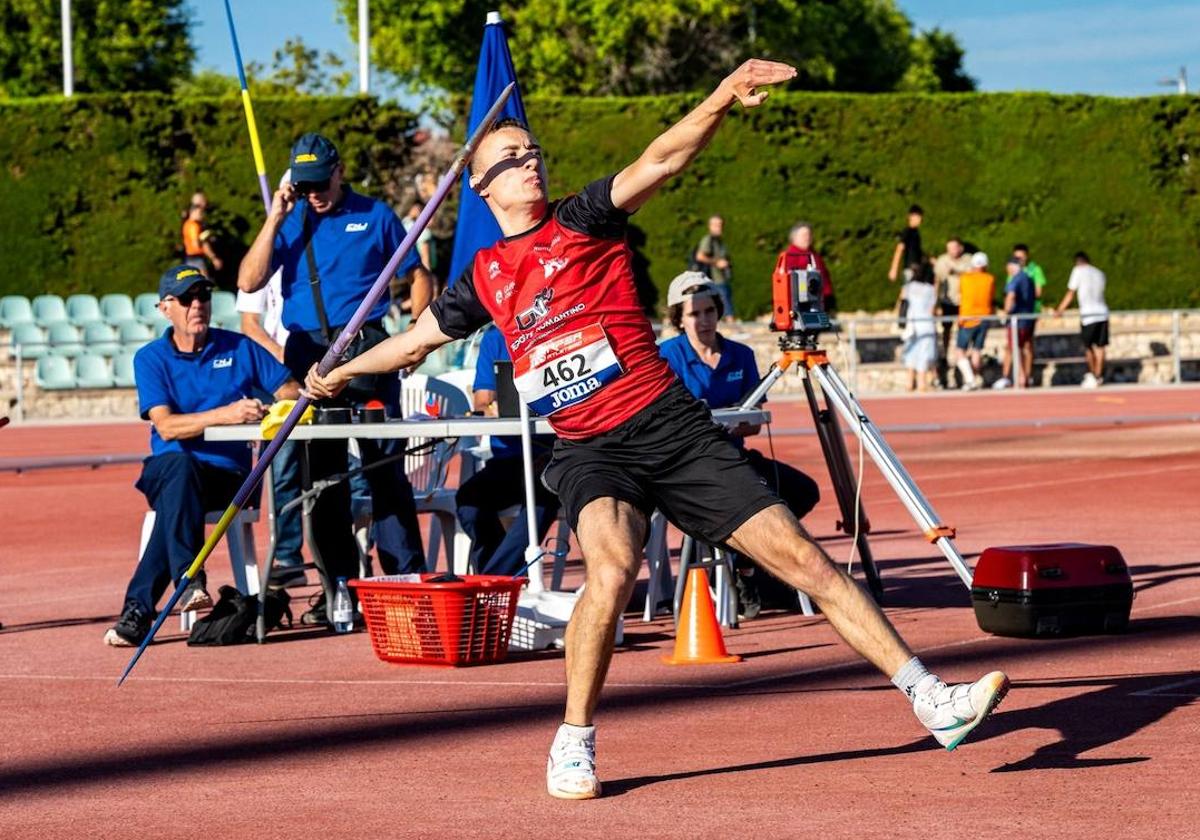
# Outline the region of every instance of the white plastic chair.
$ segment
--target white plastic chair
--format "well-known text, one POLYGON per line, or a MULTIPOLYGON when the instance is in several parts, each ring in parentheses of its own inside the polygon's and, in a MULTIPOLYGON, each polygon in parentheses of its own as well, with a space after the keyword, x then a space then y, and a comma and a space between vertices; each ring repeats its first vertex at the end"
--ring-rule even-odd
MULTIPOLYGON (((259 513, 257 509, 242 509, 234 518, 225 534, 226 544, 230 555, 235 587, 244 594, 257 595, 259 588, 257 558, 252 525, 258 521, 259 513)), ((150 539, 156 518, 156 512, 152 510, 146 512, 143 520, 138 555, 139 561, 150 539)), ((182 632, 189 632, 195 620, 195 611, 180 612, 180 624, 182 632)), ((216 524, 225 511, 214 511, 207 514, 205 520, 206 524, 216 524)))
MULTIPOLYGON (((434 517, 431 527, 426 566, 431 571, 435 571, 443 543, 448 567, 456 573, 465 573, 468 564, 470 541, 458 525, 455 498, 457 490, 444 487, 452 459, 464 445, 470 445, 469 441, 438 440, 427 450, 405 457, 405 469, 413 488, 418 515, 428 513, 434 517)), ((427 412, 427 400, 431 400, 437 407, 438 416, 464 416, 470 411, 470 402, 465 392, 457 386, 416 372, 402 380, 401 398, 402 416, 408 418, 427 412)), ((429 442, 427 438, 408 438, 407 444, 410 449, 429 442)))

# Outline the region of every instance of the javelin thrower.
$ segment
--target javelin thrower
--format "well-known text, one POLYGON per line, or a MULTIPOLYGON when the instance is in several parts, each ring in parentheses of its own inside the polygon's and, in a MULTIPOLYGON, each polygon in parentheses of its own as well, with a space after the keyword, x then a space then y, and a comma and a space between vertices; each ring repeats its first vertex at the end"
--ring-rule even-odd
POLYGON ((653 332, 638 303, 626 238, 628 218, 704 148, 733 104, 756 108, 769 96, 766 87, 793 79, 796 69, 781 63, 751 59, 732 73, 694 110, 652 142, 632 164, 557 202, 548 201, 546 171, 539 145, 525 126, 504 119, 485 137, 471 166, 470 186, 488 203, 504 234, 504 240, 478 252, 470 269, 418 319, 416 326, 331 371, 313 368, 306 386, 315 397, 335 396, 356 375, 394 371, 418 363, 432 351, 494 319, 512 352, 515 384, 529 407, 548 418, 559 438, 542 480, 558 494, 585 556, 586 583, 566 635, 567 700, 564 720, 551 744, 546 777, 548 793, 561 799, 590 799, 602 792, 596 771, 594 714, 611 657, 617 620, 633 590, 650 513, 657 507, 682 530, 707 543, 729 546, 812 597, 844 640, 903 690, 919 720, 945 748, 952 749, 989 714, 1008 690, 1008 677, 996 670, 973 683, 948 686, 924 668, 873 601, 814 543, 780 499, 765 488, 743 454, 712 421, 708 409, 683 388, 657 352, 653 332))

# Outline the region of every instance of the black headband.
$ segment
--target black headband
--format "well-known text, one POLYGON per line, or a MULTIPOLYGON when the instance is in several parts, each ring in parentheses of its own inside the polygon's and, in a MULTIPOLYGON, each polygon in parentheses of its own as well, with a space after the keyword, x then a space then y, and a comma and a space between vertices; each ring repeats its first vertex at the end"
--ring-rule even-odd
POLYGON ((505 158, 494 164, 484 172, 479 181, 472 189, 478 193, 485 189, 498 176, 509 169, 522 167, 529 159, 536 159, 541 155, 537 149, 532 149, 522 156, 513 158, 505 158))

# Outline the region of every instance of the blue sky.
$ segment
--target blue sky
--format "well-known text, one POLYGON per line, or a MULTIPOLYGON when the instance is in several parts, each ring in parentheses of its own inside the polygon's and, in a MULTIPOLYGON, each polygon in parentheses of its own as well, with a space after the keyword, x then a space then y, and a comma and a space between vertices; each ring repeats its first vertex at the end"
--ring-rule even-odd
MULTIPOLYGON (((1176 74, 1181 65, 1187 65, 1194 79, 1193 90, 1200 90, 1200 2, 1179 0, 902 0, 898 3, 920 29, 938 26, 955 33, 966 50, 966 69, 985 91, 1033 90, 1131 96, 1170 92, 1155 82, 1176 74)), ((337 20, 334 0, 232 0, 243 59, 270 65, 272 53, 288 37, 299 35, 310 46, 339 53, 356 71, 358 54, 345 26, 337 20)), ((214 68, 232 74, 235 69, 221 0, 189 0, 195 23, 193 38, 198 50, 197 68, 214 68)))

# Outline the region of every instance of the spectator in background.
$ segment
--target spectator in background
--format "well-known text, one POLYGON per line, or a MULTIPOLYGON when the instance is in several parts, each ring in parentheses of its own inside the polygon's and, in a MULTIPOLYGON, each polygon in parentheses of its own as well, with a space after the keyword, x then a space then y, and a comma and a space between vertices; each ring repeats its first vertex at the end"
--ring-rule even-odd
MULTIPOLYGON (((520 437, 491 436, 492 456, 481 469, 463 483, 456 495, 457 516, 464 530, 471 539, 470 561, 477 574, 513 576, 527 564, 524 556, 529 540, 525 502, 525 485, 520 437), (515 506, 521 508, 506 533, 501 522, 500 512, 515 506)), ((495 367, 497 362, 511 362, 503 336, 494 324, 487 328, 480 343, 473 387, 473 407, 476 414, 496 414, 497 382, 495 367)), ((540 476, 550 457, 555 435, 537 435, 533 437, 535 513, 540 543, 558 516, 559 500, 536 477, 540 476)))
MULTIPOLYGON (((272 498, 275 519, 276 555, 270 585, 277 587, 293 587, 307 585, 307 579, 302 567, 303 526, 301 509, 298 505, 285 512, 281 510, 302 493, 298 442, 289 440, 282 445, 271 464, 272 478, 272 498)), ((281 287, 282 267, 274 272, 264 287, 255 292, 238 291, 236 306, 241 318, 241 332, 267 350, 282 364, 289 331, 282 323, 283 296, 281 287)), ((290 168, 282 176, 279 183, 280 190, 290 183, 290 168)))
POLYGON ((988 256, 983 251, 978 251, 971 256, 971 270, 960 275, 960 306, 956 344, 958 352, 957 367, 961 375, 964 389, 973 391, 979 387, 982 362, 982 353, 989 324, 984 318, 991 316, 995 310, 995 278, 988 270, 988 256))
POLYGON ((206 276, 210 276, 210 263, 213 270, 220 271, 224 264, 213 248, 211 232, 207 228, 204 220, 208 204, 205 192, 197 191, 192 197, 188 208, 185 212, 182 228, 182 236, 184 252, 184 263, 198 269, 206 276))
MULTIPOLYGON (((128 585, 123 610, 116 624, 105 633, 104 643, 116 647, 138 646, 148 634, 157 604, 171 581, 179 579, 195 558, 204 541, 204 518, 209 510, 225 510, 249 473, 251 452, 243 443, 205 441, 204 430, 211 426, 258 422, 266 411, 259 398, 297 399, 298 387, 284 366, 253 341, 235 332, 209 328, 213 284, 195 267, 181 264, 166 271, 159 280, 160 310, 171 324, 164 334, 138 351, 133 360, 141 417, 151 422, 151 455, 144 462, 137 485, 156 515, 151 536, 128 585)), ((213 605, 201 570, 178 602, 181 610, 202 609, 213 605)))
POLYGON ((1007 283, 1005 289, 1004 311, 1009 317, 1017 319, 1017 348, 1013 347, 1011 326, 1007 326, 1002 377, 993 384, 993 388, 1002 389, 1010 387, 1012 383, 1014 353, 1020 353, 1022 384, 1028 388, 1032 382, 1033 346, 1033 319, 1018 317, 1032 314, 1036 297, 1033 283, 1017 257, 1013 256, 1006 261, 1007 283))
MULTIPOLYGON (((953 237, 946 244, 946 251, 937 257, 934 263, 934 274, 936 283, 938 314, 944 317, 958 316, 961 300, 960 276, 972 269, 971 258, 961 238, 953 237)), ((953 322, 947 321, 941 325, 943 356, 948 359, 950 342, 953 329, 953 322)), ((949 385, 947 372, 947 380, 944 384, 949 385)))
MULTIPOLYGON (((1042 310, 1042 299, 1047 280, 1042 267, 1031 259, 1028 246, 1022 242, 1013 246, 1013 255, 1019 259, 1025 272, 1030 278, 1034 286, 1035 294, 1034 312, 1039 314, 1042 310)), ((1032 325, 1037 323, 1033 320, 1032 325)))
POLYGON ((903 334, 903 362, 909 373, 909 390, 923 391, 936 385, 936 365, 938 356, 935 324, 933 319, 937 301, 933 273, 929 271, 918 271, 904 286, 904 294, 908 304, 907 316, 903 334))
POLYGON ((1105 300, 1106 276, 1103 272, 1091 264, 1087 254, 1082 251, 1075 253, 1074 264, 1068 283, 1068 291, 1054 310, 1055 316, 1061 316, 1077 295, 1080 314, 1082 340, 1084 345, 1088 369, 1082 381, 1083 388, 1094 388, 1103 384, 1106 347, 1109 342, 1109 310, 1105 300))
MULTIPOLYGON (((432 242, 434 237, 427 226, 417 238, 416 245, 418 255, 425 269, 431 273, 435 273, 435 254, 432 242)), ((406 233, 409 232, 424 208, 424 204, 420 201, 415 201, 401 222, 406 233)))
POLYGON ((732 270, 728 251, 723 238, 724 220, 720 215, 713 215, 708 221, 708 231, 701 239, 694 253, 695 269, 706 275, 712 282, 716 290, 722 297, 726 322, 735 321, 731 290, 732 270))
POLYGON ((918 205, 913 203, 908 210, 906 227, 897 236, 897 240, 888 274, 889 281, 894 282, 901 277, 902 269, 904 282, 911 280, 914 267, 923 263, 925 259, 919 228, 923 220, 923 209, 918 205))
MULTIPOLYGON (((688 271, 672 279, 668 293, 668 319, 682 334, 663 342, 659 347, 660 354, 692 395, 706 402, 710 409, 738 406, 758 385, 760 378, 753 350, 749 346, 727 339, 717 331, 723 304, 715 284, 701 273, 688 271)), ((807 514, 819 502, 819 488, 811 478, 788 464, 767 458, 756 450, 744 448, 744 437, 758 434, 760 426, 742 425, 731 430, 730 434, 760 478, 781 498, 799 519, 807 514)), ((737 583, 740 616, 754 618, 764 604, 793 609, 799 605, 795 591, 739 555, 737 583)))
POLYGON ((829 313, 836 312, 836 300, 829 271, 823 258, 813 247, 813 229, 811 223, 799 220, 789 231, 789 247, 778 257, 777 264, 781 259, 783 270, 788 271, 809 268, 811 263, 822 276, 822 294, 824 310, 829 313))

